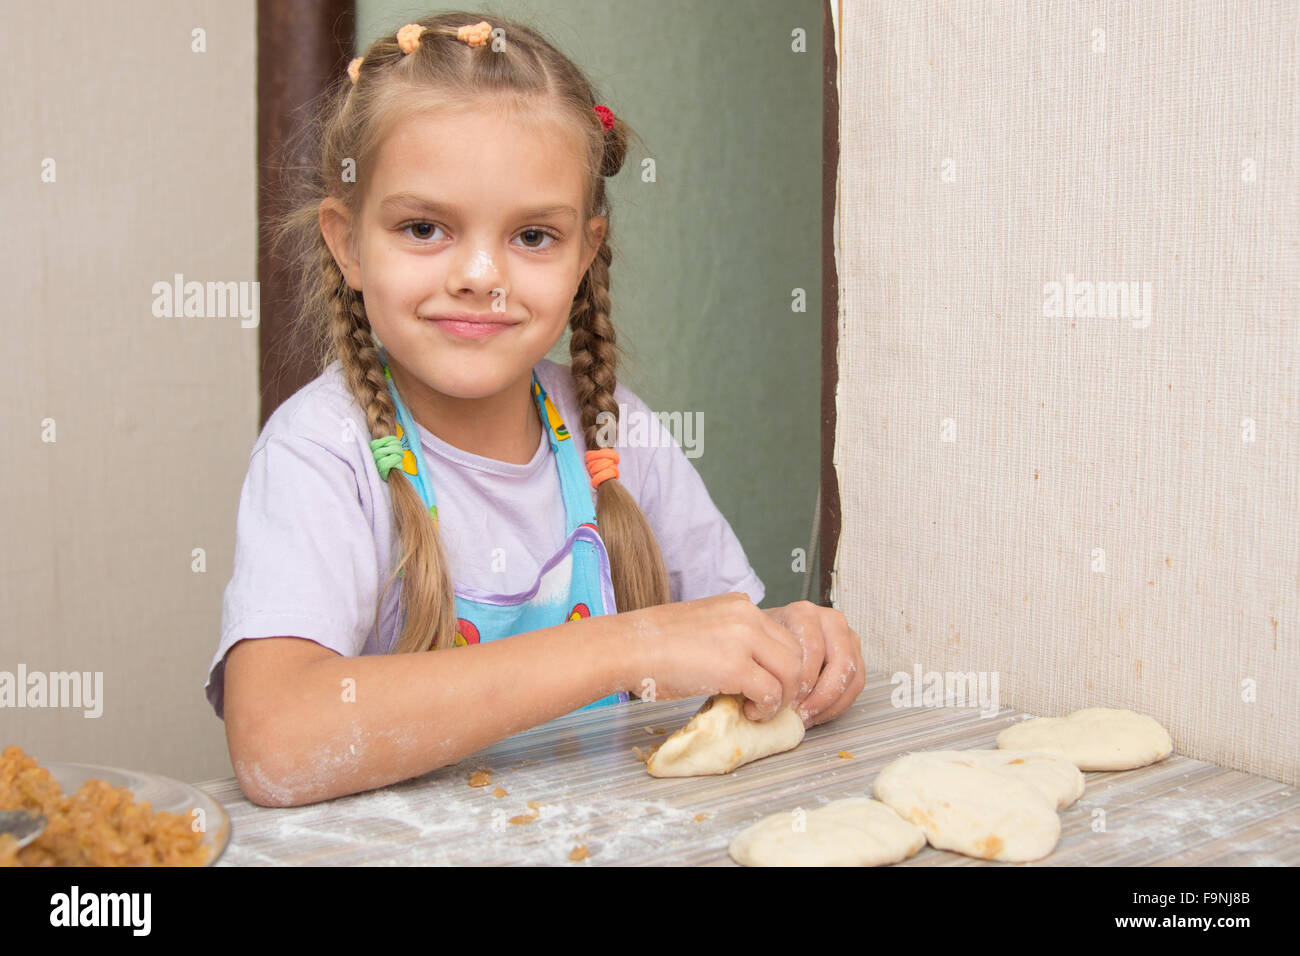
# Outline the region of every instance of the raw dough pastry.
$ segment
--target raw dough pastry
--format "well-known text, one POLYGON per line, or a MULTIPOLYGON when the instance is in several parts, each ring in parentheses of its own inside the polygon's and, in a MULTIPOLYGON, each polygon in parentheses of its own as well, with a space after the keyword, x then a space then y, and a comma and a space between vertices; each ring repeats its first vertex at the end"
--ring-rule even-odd
POLYGON ((879 801, 858 797, 837 800, 806 813, 802 819, 803 829, 794 829, 798 819, 793 812, 776 813, 766 817, 739 833, 730 843, 729 853, 736 862, 748 866, 871 866, 894 863, 913 856, 926 842, 925 833, 879 801))
POLYGON ((1034 719, 1005 729, 997 737, 997 747, 1054 753, 1065 757, 1082 770, 1125 770, 1144 766, 1161 760, 1172 752, 1172 741, 1165 729, 1153 718, 1125 709, 1089 708, 1076 711, 1063 718, 1046 718, 1034 719))
POLYGON ((729 773, 738 766, 769 755, 792 749, 802 741, 805 733, 803 722, 790 707, 766 722, 754 722, 745 717, 742 707, 745 699, 743 695, 715 695, 708 699, 686 725, 664 741, 647 762, 648 773, 658 777, 690 776, 729 773))
POLYGON ((1060 822, 1057 811, 1072 804, 1084 791, 1083 775, 1064 757, 1038 752, 1005 750, 968 750, 911 753, 892 762, 881 771, 874 784, 875 796, 907 820, 921 827, 931 845, 983 859, 1018 862, 1038 859, 1052 852, 1060 836, 1060 822))

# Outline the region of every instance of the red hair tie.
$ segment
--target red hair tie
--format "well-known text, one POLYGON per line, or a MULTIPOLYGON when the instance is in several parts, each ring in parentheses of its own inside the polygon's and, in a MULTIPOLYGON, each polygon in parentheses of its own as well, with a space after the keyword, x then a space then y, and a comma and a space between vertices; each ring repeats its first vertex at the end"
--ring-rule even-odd
POLYGON ((596 105, 592 108, 600 117, 604 128, 607 132, 614 126, 614 114, 607 106, 601 105, 596 105))

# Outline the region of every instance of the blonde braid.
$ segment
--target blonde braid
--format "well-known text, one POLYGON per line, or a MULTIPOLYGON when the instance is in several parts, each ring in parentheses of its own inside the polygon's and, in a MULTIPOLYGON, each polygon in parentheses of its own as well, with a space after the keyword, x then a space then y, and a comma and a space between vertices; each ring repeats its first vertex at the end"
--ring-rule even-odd
MULTIPOLYGON (((571 372, 581 413, 581 427, 588 450, 597 449, 597 415, 608 411, 617 424, 619 410, 615 396, 617 357, 616 333, 610 319, 609 268, 612 256, 607 233, 581 284, 570 320, 571 372)), ((648 521, 630 492, 616 477, 602 481, 596 491, 597 522, 609 555, 618 612, 622 612, 671 602, 671 590, 662 554, 648 521)))
MULTIPOLYGON (((390 650, 399 654, 453 646, 458 627, 453 589, 446 559, 436 527, 416 490, 399 467, 390 471, 388 480, 395 520, 403 554, 383 588, 375 610, 374 626, 378 636, 378 618, 385 594, 399 572, 403 572, 402 601, 406 618, 401 635, 390 650)), ((337 276, 330 313, 330 335, 349 390, 365 413, 372 439, 395 435, 396 409, 386 385, 382 357, 373 340, 362 299, 345 281, 326 245, 322 259, 323 276, 337 276)))

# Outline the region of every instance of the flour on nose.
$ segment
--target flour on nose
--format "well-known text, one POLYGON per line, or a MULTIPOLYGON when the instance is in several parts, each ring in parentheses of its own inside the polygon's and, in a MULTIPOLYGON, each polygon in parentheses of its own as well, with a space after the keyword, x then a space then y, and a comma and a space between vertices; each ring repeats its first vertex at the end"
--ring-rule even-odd
POLYGON ((478 250, 474 255, 468 265, 466 271, 468 276, 472 278, 477 278, 487 274, 489 270, 495 269, 495 266, 489 254, 484 250, 478 250))

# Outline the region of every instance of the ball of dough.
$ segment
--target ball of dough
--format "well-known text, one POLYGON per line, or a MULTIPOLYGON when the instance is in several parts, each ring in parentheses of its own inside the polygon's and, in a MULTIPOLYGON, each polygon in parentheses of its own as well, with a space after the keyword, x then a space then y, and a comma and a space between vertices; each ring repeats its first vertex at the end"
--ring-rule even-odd
POLYGON ((1065 717, 1033 719, 1005 729, 997 737, 997 747, 1060 754, 1083 770, 1124 770, 1145 766, 1167 757, 1172 751, 1172 741, 1166 730, 1153 718, 1124 709, 1088 708, 1073 712, 1065 717))
POLYGON ((1058 809, 1071 805, 1084 791, 1083 776, 1072 763, 1056 755, 1021 751, 999 750, 966 750, 911 753, 885 766, 873 785, 876 797, 923 830, 931 845, 981 859, 1021 862, 1038 859, 1052 852, 1060 836, 1058 809))
POLYGON ((924 833, 881 802, 865 798, 845 798, 802 814, 794 811, 771 814, 739 833, 730 843, 729 852, 734 861, 747 866, 872 866, 893 863, 913 856, 927 842, 924 833))

